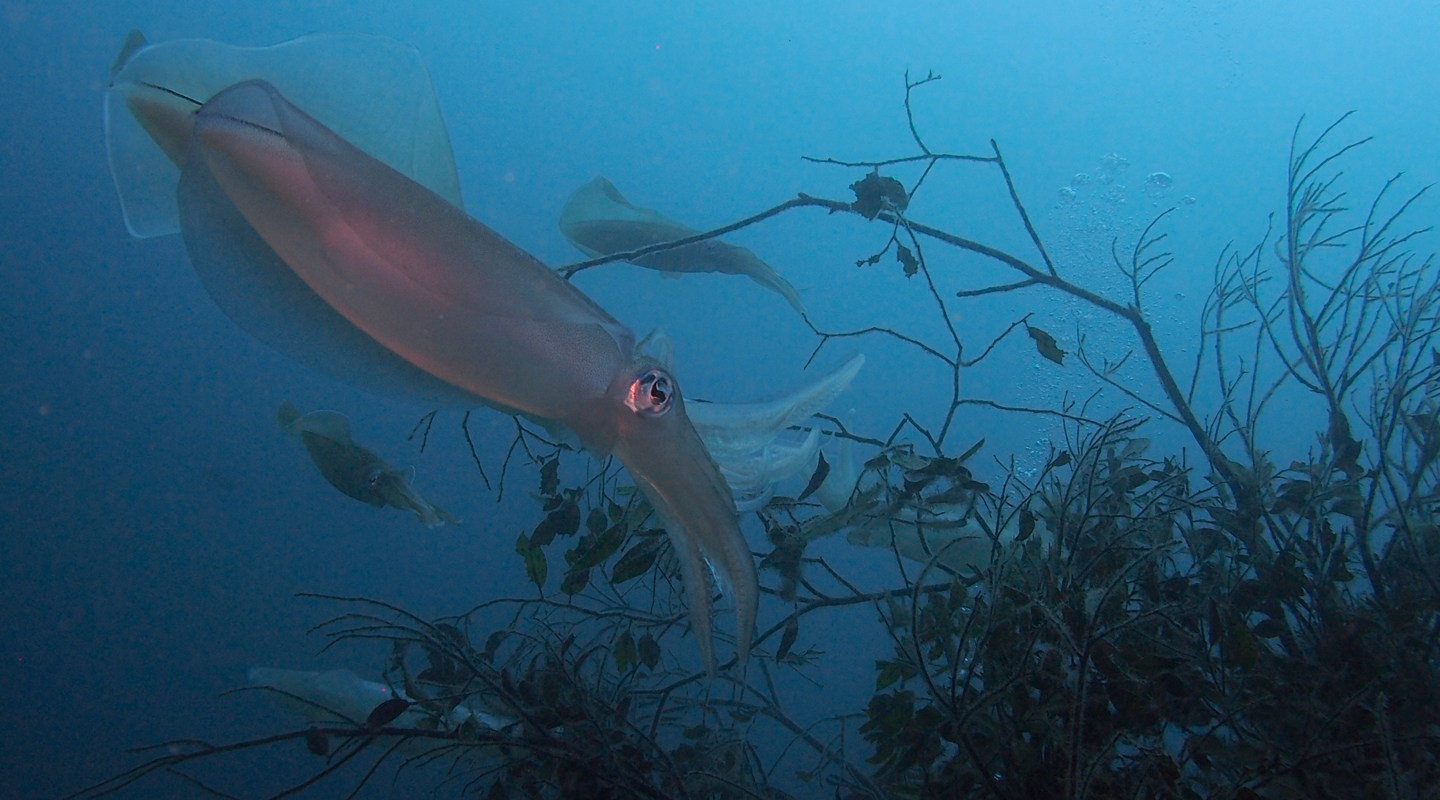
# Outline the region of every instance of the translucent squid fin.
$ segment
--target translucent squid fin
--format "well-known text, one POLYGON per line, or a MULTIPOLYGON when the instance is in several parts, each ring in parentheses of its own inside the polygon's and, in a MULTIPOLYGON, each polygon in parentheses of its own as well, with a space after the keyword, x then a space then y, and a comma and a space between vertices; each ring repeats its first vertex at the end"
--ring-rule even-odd
POLYGON ((424 186, 457 207, 463 207, 450 142, 428 74, 415 48, 386 38, 361 35, 312 35, 269 47, 243 48, 203 39, 176 40, 148 46, 139 31, 131 31, 116 61, 104 102, 107 149, 127 228, 136 237, 144 238, 178 232, 179 218, 175 197, 179 159, 172 142, 159 141, 129 110, 135 102, 173 102, 178 109, 192 111, 224 89, 249 79, 263 79, 276 86, 293 103, 362 150, 424 186))

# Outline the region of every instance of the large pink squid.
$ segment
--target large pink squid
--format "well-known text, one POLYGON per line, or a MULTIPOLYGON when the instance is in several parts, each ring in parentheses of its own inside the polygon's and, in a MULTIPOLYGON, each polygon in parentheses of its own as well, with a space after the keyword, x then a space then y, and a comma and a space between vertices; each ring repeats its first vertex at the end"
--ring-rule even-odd
POLYGON ((458 195, 446 197, 351 143, 292 103, 270 82, 246 79, 199 98, 145 74, 143 48, 118 63, 110 91, 179 170, 177 201, 180 228, 197 271, 223 310, 246 329, 324 372, 365 385, 404 385, 420 395, 474 401, 559 424, 574 431, 592 453, 621 461, 661 518, 681 564, 692 625, 706 671, 714 672, 709 561, 730 586, 736 609, 737 660, 744 663, 754 631, 759 587, 753 558, 740 530, 730 490, 688 417, 678 382, 664 366, 636 352, 633 334, 570 283, 458 207, 458 195))

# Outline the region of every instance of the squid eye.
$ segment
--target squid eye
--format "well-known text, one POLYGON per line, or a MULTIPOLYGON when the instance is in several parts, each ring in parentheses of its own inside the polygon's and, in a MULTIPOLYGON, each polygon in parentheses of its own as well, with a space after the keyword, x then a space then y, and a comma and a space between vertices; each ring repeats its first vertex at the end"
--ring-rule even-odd
POLYGON ((631 410, 645 417, 654 418, 662 416, 670 410, 675 389, 670 377, 659 369, 649 369, 639 375, 631 385, 626 404, 631 410))
POLYGON ((365 480, 368 488, 373 489, 377 488, 382 475, 382 471, 377 469, 368 473, 365 480))

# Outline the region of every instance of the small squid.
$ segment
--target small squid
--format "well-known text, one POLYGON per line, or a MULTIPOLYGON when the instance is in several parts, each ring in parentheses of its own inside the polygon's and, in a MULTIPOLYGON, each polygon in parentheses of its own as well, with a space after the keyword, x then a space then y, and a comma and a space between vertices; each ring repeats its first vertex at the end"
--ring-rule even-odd
POLYGON ((446 524, 460 524, 457 519, 419 495, 411 485, 415 475, 414 466, 396 470, 373 452, 352 440, 348 418, 336 411, 321 410, 302 415, 287 401, 277 411, 277 422, 285 431, 301 439, 314 463, 326 481, 345 495, 377 508, 389 506, 414 513, 428 529, 446 524))

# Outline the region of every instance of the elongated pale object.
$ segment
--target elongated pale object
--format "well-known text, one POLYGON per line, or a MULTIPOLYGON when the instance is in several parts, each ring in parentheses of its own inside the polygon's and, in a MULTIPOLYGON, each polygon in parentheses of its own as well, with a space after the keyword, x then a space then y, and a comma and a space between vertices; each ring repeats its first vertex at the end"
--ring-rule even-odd
POLYGON ((725 458, 721 454, 746 454, 765 446, 781 432, 820 411, 849 386, 864 365, 864 354, 857 354, 836 368, 771 400, 751 403, 694 403, 690 408, 690 416, 701 436, 718 458, 725 458))
MULTIPOLYGON (((248 680, 254 686, 272 690, 270 696, 277 706, 300 717, 310 724, 344 724, 364 726, 371 712, 382 703, 394 699, 411 699, 383 684, 361 679, 348 669, 342 669, 320 672, 254 667, 248 671, 248 680)), ((471 718, 481 726, 494 730, 502 730, 512 724, 513 720, 473 710, 462 705, 454 708, 443 723, 452 731, 471 718)), ((414 727, 425 720, 427 714, 420 708, 412 706, 388 725, 398 728, 414 727)))
MULTIPOLYGON (((578 249, 590 257, 597 257, 690 237, 700 232, 670 219, 653 210, 632 205, 605 177, 597 177, 573 192, 563 209, 559 223, 562 234, 578 249)), ((798 293, 790 283, 748 249, 712 239, 635 259, 634 264, 666 273, 712 272, 745 275, 760 285, 781 295, 803 317, 805 310, 798 293)))
POLYGON ((821 443, 821 430, 813 428, 804 439, 797 441, 778 438, 750 454, 717 458, 717 462, 736 499, 737 510, 743 512, 762 508, 773 495, 779 482, 815 466, 821 443))
MULTIPOLYGON (((857 486, 860 474, 853 451, 853 439, 840 437, 837 451, 830 464, 830 472, 815 493, 816 498, 831 514, 840 511, 847 506, 857 486)), ((853 423, 855 412, 852 408, 846 416, 847 428, 853 423)))

